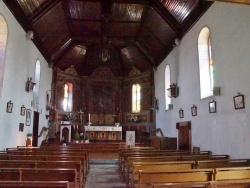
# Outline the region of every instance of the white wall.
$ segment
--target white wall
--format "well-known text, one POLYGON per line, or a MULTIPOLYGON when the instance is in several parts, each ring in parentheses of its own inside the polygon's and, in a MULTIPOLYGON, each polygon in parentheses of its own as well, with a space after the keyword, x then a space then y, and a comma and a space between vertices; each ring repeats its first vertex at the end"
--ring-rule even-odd
MULTIPOLYGON (((35 71, 35 63, 38 58, 41 63, 41 78, 40 83, 39 106, 42 110, 42 113, 39 118, 39 133, 42 126, 48 126, 48 123, 45 117, 45 103, 46 91, 50 90, 52 77, 52 70, 48 68, 48 64, 31 40, 26 40, 25 32, 2 1, 0 1, 0 13, 6 20, 8 27, 8 34, 4 75, 2 94, 0 100, 0 150, 4 149, 7 147, 15 147, 19 145, 25 145, 26 134, 33 131, 33 126, 24 126, 24 132, 19 132, 19 123, 25 123, 25 116, 21 116, 20 113, 21 106, 24 105, 28 109, 32 110, 32 123, 33 121, 33 112, 35 109, 30 105, 33 98, 33 92, 27 93, 25 90, 25 85, 28 77, 32 77, 34 81, 35 71), (7 113, 6 110, 7 102, 11 100, 13 103, 13 109, 12 113, 7 113)), ((39 138, 39 146, 42 138, 39 138)))
POLYGON ((250 144, 249 140, 250 130, 250 76, 249 72, 250 68, 250 55, 249 51, 250 47, 250 6, 235 4, 215 2, 212 6, 181 41, 181 45, 175 48, 163 62, 159 66, 155 75, 156 91, 156 97, 159 98, 159 110, 157 113, 157 119, 156 126, 163 130, 164 136, 173 137, 177 137, 176 123, 183 121, 191 121, 192 125, 192 138, 193 146, 201 147, 201 150, 210 150, 215 154, 228 154, 233 158, 249 158, 250 154, 250 144), (221 87, 221 96, 200 99, 199 88, 199 75, 197 43, 199 34, 201 29, 206 26, 211 30, 212 52, 215 71, 215 86, 221 87), (180 89, 180 94, 178 98, 173 99, 173 110, 165 111, 164 96, 164 71, 167 63, 170 65, 171 73, 171 82, 177 82, 180 89), (233 103, 233 96, 237 95, 237 91, 245 95, 245 109, 235 110, 233 103), (213 98, 217 103, 217 113, 209 113, 208 104, 213 98), (198 116, 191 116, 191 107, 193 104, 198 107, 198 116), (181 107, 184 111, 184 118, 179 118, 178 112, 181 107))

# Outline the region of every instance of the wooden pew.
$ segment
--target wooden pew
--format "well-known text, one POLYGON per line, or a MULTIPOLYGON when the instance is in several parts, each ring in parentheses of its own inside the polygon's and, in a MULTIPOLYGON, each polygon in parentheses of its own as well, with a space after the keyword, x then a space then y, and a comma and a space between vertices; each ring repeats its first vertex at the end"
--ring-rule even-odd
POLYGON ((190 170, 178 170, 172 171, 156 172, 152 172, 143 170, 139 170, 139 175, 138 186, 135 186, 135 185, 132 179, 132 187, 144 188, 153 186, 151 184, 155 183, 178 182, 194 182, 207 181, 211 181, 213 176, 213 169, 192 169, 190 170))
POLYGON ((144 149, 146 150, 132 150, 128 151, 124 150, 119 153, 119 170, 121 171, 124 165, 124 160, 125 162, 127 157, 140 156, 146 156, 157 155, 155 154, 159 153, 159 155, 164 155, 168 156, 175 155, 173 156, 192 155, 212 155, 212 153, 211 151, 207 151, 193 152, 187 151, 169 150, 151 150, 153 149, 148 150, 144 149))
POLYGON ((149 162, 133 162, 132 165, 132 170, 130 174, 129 170, 127 170, 126 179, 126 184, 129 185, 130 176, 134 178, 138 177, 139 170, 148 170, 154 172, 161 171, 170 170, 197 169, 203 169, 223 167, 240 167, 245 166, 243 167, 250 166, 250 164, 249 159, 236 159, 228 160, 230 159, 226 160, 215 160, 195 161, 173 161, 149 162))
POLYGON ((209 181, 204 181, 206 182, 189 182, 173 183, 155 183, 151 184, 152 186, 152 188, 208 188, 209 184, 210 184, 209 181))
POLYGON ((212 155, 210 151, 202 151, 199 153, 195 152, 183 151, 178 151, 160 150, 152 150, 150 151, 140 151, 124 153, 123 154, 121 157, 121 166, 120 170, 124 167, 124 163, 125 163, 127 158, 130 157, 139 157, 150 156, 154 156, 158 154, 158 156, 180 156, 178 157, 184 156, 182 157, 189 156, 204 156, 206 158, 211 155, 212 155))
POLYGON ((76 169, 77 171, 77 179, 79 183, 79 186, 82 187, 85 182, 85 178, 83 174, 82 166, 80 161, 46 161, 28 160, 0 160, 0 168, 35 168, 33 169, 39 168, 44 169, 57 168, 61 168, 68 169, 66 168, 72 169, 76 169))
POLYGON ((37 168, 35 169, 31 168, 0 168, 0 180, 13 181, 68 181, 71 188, 78 188, 79 186, 77 183, 77 173, 76 169, 57 169, 59 168, 53 169, 45 169, 37 168))
POLYGON ((215 188, 213 187, 220 188, 249 188, 250 186, 250 179, 238 179, 240 180, 236 179, 238 180, 233 180, 217 181, 213 181, 209 182, 208 188, 215 188))
POLYGON ((58 155, 60 156, 50 155, 13 155, 7 154, 5 155, 0 155, 0 160, 17 160, 15 161, 24 160, 28 160, 35 161, 33 160, 42 161, 74 161, 79 162, 81 163, 81 167, 83 179, 83 182, 85 182, 87 177, 88 170, 87 169, 87 165, 85 159, 85 157, 77 156, 64 156, 58 155))
POLYGON ((226 159, 222 160, 204 160, 202 161, 196 160, 194 167, 198 169, 211 168, 215 168, 232 167, 245 167, 250 166, 250 159, 226 159))
POLYGON ((17 187, 24 188, 69 188, 69 182, 67 181, 20 181, 1 181, 0 179, 0 187, 3 188, 13 188, 17 187))
MULTIPOLYGON (((64 155, 79 156, 85 157, 86 164, 88 165, 87 169, 88 167, 89 169, 89 151, 75 150, 43 150, 36 148, 36 149, 29 150, 31 149, 23 150, 24 149, 15 150, 7 150, 6 152, 7 154, 18 155, 57 155, 55 156, 59 155, 64 156, 64 155)), ((0 155, 4 154, 5 153, 1 153, 0 155)))
POLYGON ((147 156, 133 157, 129 157, 124 161, 124 165, 122 168, 121 175, 125 181, 126 178, 125 177, 127 171, 130 171, 133 162, 153 161, 185 161, 204 160, 214 160, 229 159, 229 156, 227 155, 184 155, 182 156, 147 156))
POLYGON ((133 162, 132 169, 131 173, 127 171, 126 178, 126 185, 129 186, 130 186, 132 178, 133 179, 133 183, 138 183, 139 170, 149 170, 152 172, 164 171, 171 170, 186 170, 194 168, 195 162, 196 161, 170 161, 166 162, 133 162))
POLYGON ((215 167, 213 176, 214 174, 213 180, 217 181, 226 180, 244 179, 250 179, 250 167, 231 167, 229 168, 216 168, 215 167))
POLYGON ((217 188, 249 188, 250 186, 250 179, 243 179, 241 180, 233 180, 217 181, 199 182, 191 182, 173 183, 160 183, 152 184, 152 187, 155 188, 195 188, 217 188))
MULTIPOLYGON (((149 187, 146 185, 151 184, 161 183, 186 182, 209 181, 224 182, 224 181, 245 180, 250 180, 250 167, 229 167, 227 168, 203 169, 180 170, 176 171, 170 171, 170 170, 159 172, 152 172, 148 170, 139 170, 139 174, 138 187, 149 187), (208 171, 212 171, 211 172, 210 176, 204 176, 204 172, 207 172, 205 173, 206 175, 208 171), (195 171, 198 170, 200 171, 195 171)), ((132 187, 134 187, 134 183, 132 180, 132 187)))

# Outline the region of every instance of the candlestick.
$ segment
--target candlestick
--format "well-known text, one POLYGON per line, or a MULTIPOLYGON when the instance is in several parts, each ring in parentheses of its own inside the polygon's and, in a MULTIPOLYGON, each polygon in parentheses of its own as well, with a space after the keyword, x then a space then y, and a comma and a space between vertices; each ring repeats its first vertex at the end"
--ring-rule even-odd
POLYGON ((89 114, 89 123, 90 121, 90 112, 89 114))

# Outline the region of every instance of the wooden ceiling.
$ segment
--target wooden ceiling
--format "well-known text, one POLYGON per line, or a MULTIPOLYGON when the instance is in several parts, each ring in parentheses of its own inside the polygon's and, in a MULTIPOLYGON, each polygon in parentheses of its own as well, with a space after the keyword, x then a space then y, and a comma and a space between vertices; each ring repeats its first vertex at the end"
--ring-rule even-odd
POLYGON ((3 0, 25 31, 33 31, 34 35, 33 41, 48 62, 49 66, 59 68, 63 71, 73 65, 79 75, 86 76, 91 76, 94 70, 100 67, 108 67, 113 72, 114 76, 122 77, 128 75, 133 66, 143 72, 150 70, 158 66, 174 47, 176 38, 181 39, 210 6, 212 2, 201 0, 3 0), (103 59, 101 55, 106 51, 109 55, 103 59))

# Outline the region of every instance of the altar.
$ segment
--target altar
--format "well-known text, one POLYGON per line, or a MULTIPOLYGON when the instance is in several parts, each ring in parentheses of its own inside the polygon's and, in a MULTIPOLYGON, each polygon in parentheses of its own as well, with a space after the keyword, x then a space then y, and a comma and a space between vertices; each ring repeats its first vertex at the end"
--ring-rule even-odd
POLYGON ((85 126, 85 132, 88 133, 90 141, 122 141, 122 128, 120 125, 119 127, 113 126, 108 126, 104 125, 106 126, 85 126))

